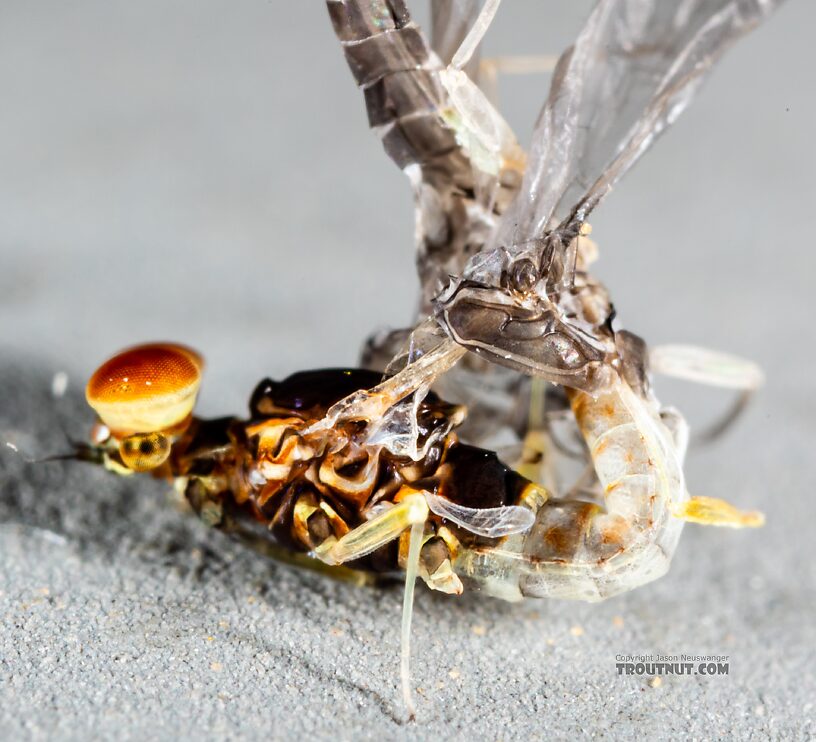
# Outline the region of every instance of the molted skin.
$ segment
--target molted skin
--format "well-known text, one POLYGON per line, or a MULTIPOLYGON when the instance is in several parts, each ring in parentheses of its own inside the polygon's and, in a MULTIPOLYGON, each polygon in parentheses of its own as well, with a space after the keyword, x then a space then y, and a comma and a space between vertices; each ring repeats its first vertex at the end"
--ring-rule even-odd
MULTIPOLYGON (((507 125, 487 102, 477 105, 478 89, 464 74, 456 75, 444 68, 451 56, 441 59, 426 41, 402 0, 370 0, 364 3, 328 0, 327 4, 332 23, 357 84, 363 89, 369 122, 381 138, 386 153, 411 180, 417 211, 417 264, 422 290, 419 315, 426 316, 431 311, 431 301, 451 274, 460 274, 474 245, 482 245, 521 184, 524 155, 507 125), (490 127, 474 126, 473 119, 489 119, 490 127), (484 141, 484 127, 501 134, 484 141)), ((468 73, 476 74, 479 65, 473 65, 468 73)), ((460 30, 462 39, 467 29, 460 30)))
POLYGON ((86 399, 115 437, 121 438, 132 434, 174 430, 182 426, 191 414, 200 384, 203 360, 196 352, 184 346, 167 343, 156 343, 137 346, 124 350, 101 365, 90 379, 86 388, 86 399))
MULTIPOLYGON (((456 284, 436 301, 438 321, 456 342, 494 362, 528 375, 542 377, 554 383, 591 392, 609 385, 614 372, 610 365, 617 357, 614 335, 610 326, 614 312, 603 287, 585 273, 576 273, 574 283, 568 287, 544 286, 546 280, 517 269, 515 273, 534 285, 523 290, 514 285, 513 264, 491 280, 465 280, 456 284)), ((523 269, 531 263, 525 259, 523 269)))

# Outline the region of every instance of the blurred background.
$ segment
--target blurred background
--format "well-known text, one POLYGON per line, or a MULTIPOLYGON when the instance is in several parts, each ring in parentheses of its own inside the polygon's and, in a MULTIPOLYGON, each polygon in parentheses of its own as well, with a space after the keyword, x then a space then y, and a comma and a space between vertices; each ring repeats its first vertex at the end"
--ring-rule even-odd
MULTIPOLYGON (((44 434, 52 427, 48 383, 56 371, 66 371, 77 433, 91 423, 80 397, 87 376, 112 352, 140 341, 170 339, 193 345, 209 359, 199 408, 206 414, 240 414, 256 381, 310 367, 355 364, 362 341, 377 327, 406 325, 416 302, 412 203, 408 184, 368 128, 361 94, 355 87, 321 2, 86 0, 79 2, 4 0, 0 5, 0 411, 0 430, 44 434)), ((586 704, 546 706, 574 731, 613 698, 635 723, 657 703, 617 682, 594 690, 595 679, 611 675, 613 652, 662 646, 665 651, 725 651, 737 658, 738 676, 721 683, 722 697, 693 684, 662 702, 665 716, 689 703, 679 729, 727 737, 731 722, 708 729, 706 717, 739 708, 745 728, 773 732, 773 718, 811 718, 813 706, 790 706, 813 692, 813 630, 800 609, 814 588, 814 563, 805 550, 814 516, 812 446, 816 429, 816 355, 813 344, 816 195, 815 4, 790 0, 769 22, 729 51, 693 105, 612 193, 591 219, 602 256, 597 268, 617 306, 620 324, 654 343, 691 341, 760 361, 768 384, 728 440, 690 456, 689 489, 767 511, 770 521, 764 531, 738 534, 689 528, 671 576, 608 607, 550 605, 546 627, 494 602, 419 600, 418 632, 438 632, 419 654, 419 676, 447 678, 448 647, 463 640, 456 627, 500 616, 488 650, 468 648, 457 661, 466 668, 479 656, 482 667, 450 692, 471 710, 488 697, 502 709, 501 682, 536 683, 555 699, 585 695, 586 704), (541 632, 577 645, 576 619, 587 629, 584 643, 554 661, 541 632), (607 638, 616 611, 626 617, 628 641, 607 638), (530 663, 511 659, 523 638, 530 663)), ((77 595, 79 633, 112 595, 127 606, 128 620, 177 624, 191 637, 208 630, 189 606, 254 589, 239 582, 164 584, 167 562, 183 570, 188 558, 160 545, 178 517, 151 504, 123 505, 122 488, 103 473, 73 468, 67 496, 58 471, 30 484, 15 458, 5 457, 5 520, 32 524, 68 536, 60 550, 7 531, 0 541, 9 611, 44 581, 77 595), (146 542, 160 556, 135 557, 146 542), (92 543, 74 563, 75 543, 92 543), (32 574, 28 554, 42 556, 32 574)), ((266 634, 350 663, 336 671, 315 657, 281 714, 297 711, 298 692, 339 693, 342 714, 358 692, 334 676, 357 677, 361 687, 394 673, 394 647, 348 651, 366 639, 391 641, 400 595, 389 593, 384 614, 354 593, 284 571, 259 608, 236 598, 235 621, 263 625, 257 611, 275 606, 266 634), (335 647, 324 629, 337 619, 362 628, 335 647)), ((558 53, 573 39, 591 4, 583 0, 512 0, 504 3, 484 45, 486 55, 558 53)), ((543 75, 500 79, 500 108, 525 144, 550 82, 543 75)), ((25 676, 44 651, 60 654, 45 613, 42 624, 25 624, 45 649, 20 654, 16 677, 24 679, 6 709, 13 719, 31 692, 52 698, 45 675, 25 676)), ((657 392, 700 425, 726 405, 727 395, 680 384, 659 383, 657 392)), ((172 640, 132 650, 165 668, 182 655, 195 667, 200 655, 172 640)), ((151 669, 134 692, 127 683, 112 697, 154 711, 151 669)), ((226 644, 255 673, 259 651, 247 637, 226 644)), ((111 665, 104 632, 92 676, 105 688, 111 665)), ((519 732, 498 716, 478 727, 489 739, 519 732)), ((391 689, 384 690, 379 722, 393 732, 391 689)), ((186 681, 157 674, 187 704, 186 681)), ((459 707, 439 734, 454 734, 459 718, 477 718, 459 707)), ((198 555, 218 535, 195 533, 198 555)), ((77 690, 75 718, 84 719, 85 690, 77 690)), ((286 723, 320 725, 309 712, 286 723)), ((272 660, 265 683, 281 677, 272 660)), ((242 574, 258 569, 236 556, 242 574)), ((7 641, 23 647, 12 628, 7 641)), ((242 714, 265 712, 250 704, 242 714)))

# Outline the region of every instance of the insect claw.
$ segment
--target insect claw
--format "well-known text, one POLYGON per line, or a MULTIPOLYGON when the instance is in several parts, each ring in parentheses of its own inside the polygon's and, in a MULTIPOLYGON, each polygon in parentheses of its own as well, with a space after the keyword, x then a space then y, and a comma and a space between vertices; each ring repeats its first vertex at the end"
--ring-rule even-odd
POLYGON ((431 589, 448 594, 459 595, 463 594, 464 588, 463 583, 453 570, 450 558, 443 561, 432 574, 421 574, 427 586, 431 589))
POLYGON ((337 543, 337 539, 333 536, 329 536, 320 544, 314 549, 314 555, 326 564, 334 566, 339 565, 341 562, 335 559, 332 554, 332 550, 337 543))

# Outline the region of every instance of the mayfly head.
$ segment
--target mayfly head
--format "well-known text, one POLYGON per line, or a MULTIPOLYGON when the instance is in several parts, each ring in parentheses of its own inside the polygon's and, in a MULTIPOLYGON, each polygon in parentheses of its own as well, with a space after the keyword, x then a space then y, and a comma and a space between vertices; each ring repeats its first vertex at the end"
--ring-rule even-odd
POLYGON ((107 451, 112 468, 122 467, 130 471, 151 471, 162 465, 169 457, 172 444, 189 426, 201 379, 203 360, 199 354, 184 346, 168 343, 155 343, 137 346, 122 351, 101 365, 90 378, 86 388, 86 399, 99 418, 92 434, 93 444, 107 451))
POLYGON ((539 240, 512 252, 502 247, 476 257, 466 269, 463 279, 454 280, 435 302, 438 321, 456 342, 492 361, 526 374, 541 377, 558 384, 589 391, 604 387, 609 382, 612 371, 609 364, 615 357, 615 343, 611 323, 614 312, 605 289, 585 272, 567 270, 568 250, 555 251, 549 241, 539 240))

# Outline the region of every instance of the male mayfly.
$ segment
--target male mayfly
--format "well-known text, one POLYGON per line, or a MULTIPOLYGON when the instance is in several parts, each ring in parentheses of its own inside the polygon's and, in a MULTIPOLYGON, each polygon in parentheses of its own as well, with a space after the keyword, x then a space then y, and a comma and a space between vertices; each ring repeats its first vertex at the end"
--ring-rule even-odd
POLYGON ((122 474, 142 470, 173 480, 205 522, 239 533, 253 544, 278 544, 300 561, 352 576, 405 571, 401 675, 405 702, 412 715, 408 642, 414 584, 418 575, 433 589, 455 594, 472 588, 508 600, 542 596, 600 601, 665 574, 685 521, 734 526, 760 525, 762 518, 712 498, 688 496, 681 469, 689 431, 679 412, 661 407, 650 387, 649 366, 688 378, 750 391, 762 377, 752 364, 720 354, 677 346, 649 350, 637 336, 615 328, 607 290, 587 271, 595 252, 586 220, 596 205, 661 132, 677 118, 724 49, 770 13, 777 0, 601 0, 554 69, 550 89, 526 155, 478 82, 481 70, 499 69, 478 61, 478 47, 500 0, 436 0, 429 44, 400 0, 327 0, 331 19, 355 78, 364 91, 369 117, 389 154, 410 178, 415 197, 421 299, 417 325, 370 340, 364 361, 375 370, 333 369, 297 373, 281 382, 263 380, 252 395, 248 417, 202 420, 192 414, 204 362, 192 349, 164 342, 125 350, 101 366, 88 382, 87 399, 100 417, 91 439, 76 454, 122 474), (581 451, 570 453, 555 434, 552 411, 581 439, 581 451), (575 454, 587 469, 570 484, 560 461, 575 454), (502 457, 485 444, 499 427, 511 433, 502 457), (471 421, 463 404, 445 402, 449 389, 466 395, 471 421))

